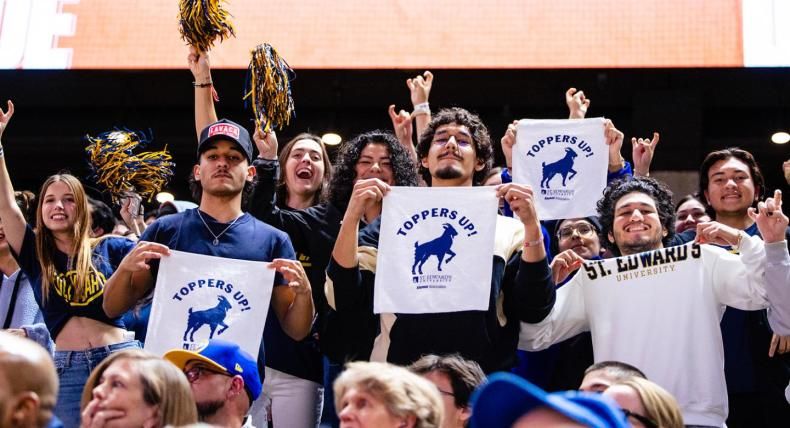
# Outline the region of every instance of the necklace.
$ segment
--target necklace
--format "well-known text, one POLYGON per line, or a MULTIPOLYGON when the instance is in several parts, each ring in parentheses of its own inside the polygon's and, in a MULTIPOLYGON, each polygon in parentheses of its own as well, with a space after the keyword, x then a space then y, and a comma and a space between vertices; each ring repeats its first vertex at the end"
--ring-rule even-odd
POLYGON ((212 242, 213 246, 219 246, 219 238, 229 230, 243 214, 237 217, 223 230, 219 234, 215 234, 213 232, 205 221, 199 209, 197 211, 200 218, 205 227, 214 238, 212 242))

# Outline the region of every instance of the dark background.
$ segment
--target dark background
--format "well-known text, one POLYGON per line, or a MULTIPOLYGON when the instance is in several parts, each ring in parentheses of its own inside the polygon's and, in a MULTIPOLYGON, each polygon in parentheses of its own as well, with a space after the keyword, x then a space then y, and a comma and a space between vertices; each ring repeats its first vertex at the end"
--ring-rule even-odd
MULTIPOLYGON (((790 144, 778 145, 769 142, 772 132, 790 129, 790 69, 764 69, 624 69, 602 70, 434 70, 435 80, 430 100, 433 111, 445 106, 461 106, 478 113, 488 126, 496 147, 509 121, 521 118, 567 118, 564 93, 570 85, 583 90, 592 101, 588 117, 605 116, 627 135, 622 154, 630 160, 630 137, 651 136, 654 129, 662 134, 653 170, 695 171, 707 151, 736 145, 752 152, 759 161, 769 187, 787 189, 781 171, 782 161, 790 159, 790 144)), ((17 111, 2 140, 15 189, 37 189, 47 176, 66 168, 81 177, 87 176, 83 137, 119 127, 154 131, 154 150, 166 144, 177 164, 176 175, 168 189, 179 199, 188 199, 186 180, 195 159, 196 137, 194 133, 192 75, 185 70, 102 71, 0 71, 0 97, 13 99, 17 111)), ((386 108, 390 104, 412 110, 405 81, 423 70, 298 70, 293 89, 297 116, 286 129, 278 132, 281 147, 291 137, 305 130, 320 134, 332 130, 348 139, 357 133, 376 128, 392 129, 386 108)), ((245 70, 214 70, 213 78, 222 101, 216 106, 220 117, 227 117, 252 128, 251 115, 241 100, 245 70)))

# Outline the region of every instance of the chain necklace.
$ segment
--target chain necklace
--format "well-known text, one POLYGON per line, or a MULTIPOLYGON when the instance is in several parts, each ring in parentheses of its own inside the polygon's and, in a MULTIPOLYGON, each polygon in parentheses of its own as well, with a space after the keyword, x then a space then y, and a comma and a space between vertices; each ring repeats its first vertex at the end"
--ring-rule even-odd
POLYGON ((214 238, 212 242, 213 246, 219 246, 219 238, 229 230, 243 214, 237 217, 223 230, 219 234, 215 234, 208 225, 204 219, 199 209, 197 211, 199 216, 205 227, 214 238))

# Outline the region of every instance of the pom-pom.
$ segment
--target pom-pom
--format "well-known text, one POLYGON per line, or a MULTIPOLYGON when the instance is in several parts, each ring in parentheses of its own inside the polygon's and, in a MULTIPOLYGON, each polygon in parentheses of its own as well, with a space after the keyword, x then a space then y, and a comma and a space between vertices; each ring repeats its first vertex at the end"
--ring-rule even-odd
POLYGON ((96 137, 86 136, 88 143, 86 150, 93 177, 97 184, 104 187, 110 194, 114 203, 118 204, 126 192, 132 191, 139 194, 150 202, 153 196, 157 193, 166 185, 173 174, 172 170, 175 165, 166 147, 161 151, 133 153, 134 149, 144 147, 151 142, 151 138, 142 133, 118 129, 100 134, 96 137))
POLYGON ((287 125, 294 114, 294 103, 291 92, 291 82, 295 77, 293 70, 271 45, 264 43, 253 50, 246 81, 244 99, 250 99, 257 128, 265 125, 264 132, 274 127, 280 129, 287 125))
POLYGON ((231 36, 235 36, 235 32, 230 20, 230 15, 223 7, 224 0, 180 0, 179 4, 180 18, 180 31, 182 39, 202 52, 208 52, 218 37, 221 41, 231 36))

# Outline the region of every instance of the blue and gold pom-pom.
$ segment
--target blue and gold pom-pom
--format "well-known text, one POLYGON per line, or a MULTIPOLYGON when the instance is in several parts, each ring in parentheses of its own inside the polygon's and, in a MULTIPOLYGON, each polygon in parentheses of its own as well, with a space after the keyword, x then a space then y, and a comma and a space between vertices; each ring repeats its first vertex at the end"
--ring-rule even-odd
POLYGON ((288 64, 271 45, 264 43, 253 50, 246 81, 244 100, 250 100, 257 127, 265 125, 264 132, 274 128, 281 129, 289 123, 294 114, 294 103, 291 91, 291 82, 295 77, 295 73, 288 64))
POLYGON ((144 147, 151 142, 151 138, 143 133, 117 129, 99 135, 95 137, 86 136, 88 143, 86 150, 93 177, 97 184, 104 187, 111 195, 114 203, 118 204, 126 192, 132 191, 138 193, 149 201, 166 185, 173 174, 174 163, 166 148, 161 151, 143 152, 135 154, 133 150, 144 147))
POLYGON ((180 0, 179 4, 180 22, 180 31, 182 39, 202 52, 207 52, 213 45, 218 37, 221 41, 231 36, 235 36, 235 31, 230 20, 231 15, 223 8, 224 0, 180 0))

